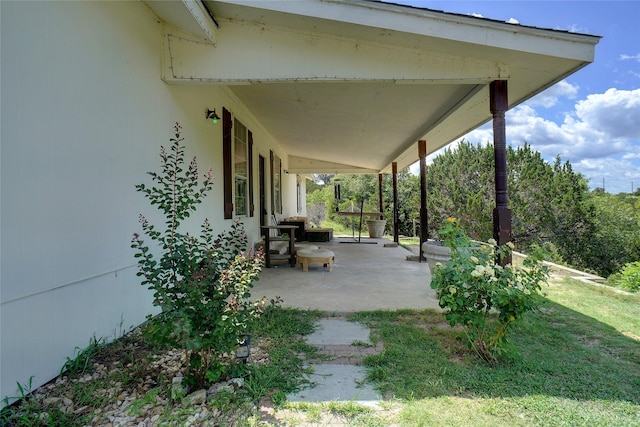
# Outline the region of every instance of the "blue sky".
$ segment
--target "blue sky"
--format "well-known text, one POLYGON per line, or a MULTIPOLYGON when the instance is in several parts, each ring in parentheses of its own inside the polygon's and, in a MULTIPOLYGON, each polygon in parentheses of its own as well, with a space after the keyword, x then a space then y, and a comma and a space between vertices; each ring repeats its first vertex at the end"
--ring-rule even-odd
MULTIPOLYGON (((640 1, 446 1, 395 0, 391 2, 506 21, 514 21, 526 25, 603 36, 596 48, 595 61, 573 75, 507 113, 507 140, 510 145, 517 146, 527 142, 547 160, 552 161, 558 155, 564 160, 569 160, 575 170, 589 179, 591 188, 604 186, 608 193, 631 192, 640 188, 640 1)), ((491 122, 465 136, 466 141, 482 143, 492 140, 491 122)))

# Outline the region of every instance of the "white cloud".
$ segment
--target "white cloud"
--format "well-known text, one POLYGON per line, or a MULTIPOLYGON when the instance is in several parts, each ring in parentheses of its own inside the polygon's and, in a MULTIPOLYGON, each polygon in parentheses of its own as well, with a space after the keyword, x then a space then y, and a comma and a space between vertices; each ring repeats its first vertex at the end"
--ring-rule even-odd
POLYGON ((485 17, 481 14, 475 13, 471 13, 470 15, 477 18, 483 18, 485 17))
POLYGON ((590 32, 587 29, 576 24, 572 24, 565 27, 555 27, 556 30, 565 31, 567 31, 573 33, 581 33, 586 34, 590 32))
POLYGON ((510 19, 506 21, 506 23, 513 24, 520 24, 520 23, 517 19, 513 18, 508 18, 510 19))
POLYGON ((548 108, 555 106, 557 104, 560 97, 565 97, 571 99, 575 98, 579 90, 579 86, 569 83, 565 80, 563 80, 527 101, 527 105, 534 106, 539 105, 548 108))
POLYGON ((582 173, 590 182, 590 187, 592 188, 604 186, 607 192, 613 193, 626 192, 631 192, 631 186, 634 185, 634 190, 640 187, 640 162, 634 163, 623 159, 609 158, 604 159, 586 159, 571 163, 576 172, 582 173))
POLYGON ((628 91, 612 88, 601 94, 596 94, 588 95, 586 99, 578 102, 575 107, 577 117, 591 128, 604 133, 613 139, 623 138, 627 139, 631 138, 640 139, 640 89, 628 91))
POLYGON ((638 62, 640 62, 640 54, 630 55, 622 54, 619 59, 622 60, 632 60, 638 62))
POLYGON ((590 95, 576 103, 574 113, 566 115, 563 122, 559 124, 541 117, 535 109, 528 105, 521 105, 507 113, 507 134, 509 141, 518 144, 527 142, 547 156, 554 156, 559 154, 564 158, 572 159, 601 158, 621 153, 636 152, 630 145, 640 139, 640 89, 630 91, 610 89, 604 93, 590 95))
MULTIPOLYGON (((603 176, 607 181, 606 189, 611 192, 630 191, 630 185, 633 180, 640 188, 640 89, 632 90, 620 90, 612 88, 603 93, 590 95, 575 104, 574 111, 566 115, 560 124, 540 116, 533 105, 541 105, 534 101, 519 106, 506 113, 507 130, 507 140, 511 145, 518 146, 527 143, 535 150, 541 152, 544 158, 551 161, 559 154, 563 160, 569 160, 576 171, 581 172, 592 181, 592 186, 600 186, 603 176)), ((489 123, 464 136, 471 143, 485 143, 492 140, 492 125, 489 123)), ((572 95, 574 86, 567 84, 556 89, 572 95)))

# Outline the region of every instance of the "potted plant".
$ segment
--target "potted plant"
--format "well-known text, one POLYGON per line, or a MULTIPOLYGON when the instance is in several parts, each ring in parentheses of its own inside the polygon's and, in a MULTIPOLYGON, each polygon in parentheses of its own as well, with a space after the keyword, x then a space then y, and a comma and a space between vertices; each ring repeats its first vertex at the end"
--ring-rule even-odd
POLYGON ((384 233, 386 224, 386 220, 366 220, 366 224, 368 229, 369 237, 374 238, 379 238, 384 237, 384 233))
MULTIPOLYGON (((422 251, 427 260, 431 273, 437 264, 445 264, 451 257, 451 247, 453 242, 462 237, 462 232, 459 227, 457 219, 453 217, 448 217, 444 226, 440 231, 440 235, 443 240, 430 240, 422 244, 422 251)), ((470 239, 468 243, 470 245, 470 239)))

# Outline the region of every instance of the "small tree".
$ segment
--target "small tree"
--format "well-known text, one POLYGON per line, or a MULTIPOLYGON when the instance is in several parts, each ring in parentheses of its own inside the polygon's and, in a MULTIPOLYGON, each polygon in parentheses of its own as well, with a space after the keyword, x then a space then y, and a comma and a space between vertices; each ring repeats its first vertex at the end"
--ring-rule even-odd
POLYGON ((236 222, 226 231, 214 238, 212 228, 206 219, 202 225, 199 237, 182 232, 180 227, 202 201, 212 186, 213 179, 211 169, 204 177, 203 183, 199 182, 197 162, 195 156, 185 169, 183 138, 180 125, 176 122, 169 152, 161 146, 161 172, 148 172, 155 184, 150 187, 144 184, 135 185, 142 194, 165 215, 164 229, 160 231, 140 214, 143 233, 158 245, 159 255, 155 255, 136 232, 131 240, 139 266, 138 276, 145 278, 141 284, 154 291, 154 304, 163 310, 157 320, 150 324, 151 337, 155 342, 185 349, 185 383, 190 386, 199 387, 210 381, 217 381, 236 361, 232 356, 248 326, 262 311, 264 300, 253 302, 249 300, 252 284, 257 278, 262 265, 262 256, 241 252, 247 247, 247 238, 241 224, 236 222))

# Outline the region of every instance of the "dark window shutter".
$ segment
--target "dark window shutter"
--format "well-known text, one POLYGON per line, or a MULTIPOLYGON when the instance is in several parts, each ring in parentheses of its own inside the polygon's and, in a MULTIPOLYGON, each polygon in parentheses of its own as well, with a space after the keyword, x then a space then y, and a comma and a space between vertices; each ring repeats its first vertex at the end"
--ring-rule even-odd
POLYGON ((233 195, 232 154, 232 142, 233 138, 232 133, 232 120, 231 113, 223 107, 223 172, 224 204, 224 219, 233 219, 233 195))
POLYGON ((282 192, 283 184, 282 186, 283 178, 282 159, 280 159, 278 163, 279 173, 279 183, 278 181, 279 189, 279 201, 278 199, 279 204, 278 209, 279 207, 279 213, 282 214, 283 212, 283 190, 282 192))
POLYGON ((248 130, 248 182, 249 204, 249 216, 252 217, 254 216, 254 195, 253 172, 253 139, 252 132, 248 130))

